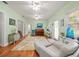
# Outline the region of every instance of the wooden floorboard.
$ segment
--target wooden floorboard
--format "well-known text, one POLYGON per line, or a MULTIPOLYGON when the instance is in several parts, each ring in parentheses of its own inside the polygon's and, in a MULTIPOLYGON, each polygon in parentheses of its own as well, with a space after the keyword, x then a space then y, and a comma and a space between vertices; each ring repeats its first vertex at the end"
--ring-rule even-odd
POLYGON ((16 46, 16 45, 22 41, 23 40, 18 40, 15 44, 14 46, 14 44, 10 44, 9 46, 4 47, 0 47, 0 57, 38 57, 38 55, 36 51, 35 50, 25 51, 11 51, 12 48, 16 46))

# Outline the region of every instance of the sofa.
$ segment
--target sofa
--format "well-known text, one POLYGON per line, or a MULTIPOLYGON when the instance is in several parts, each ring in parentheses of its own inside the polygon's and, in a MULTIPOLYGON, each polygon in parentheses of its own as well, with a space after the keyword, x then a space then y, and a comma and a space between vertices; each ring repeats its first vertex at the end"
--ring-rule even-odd
POLYGON ((77 56, 78 58, 79 54, 79 46, 77 42, 73 41, 74 42, 71 41, 64 43, 60 41, 57 41, 53 39, 42 40, 40 39, 41 40, 36 40, 34 44, 35 46, 35 48, 40 57, 76 57, 77 56))

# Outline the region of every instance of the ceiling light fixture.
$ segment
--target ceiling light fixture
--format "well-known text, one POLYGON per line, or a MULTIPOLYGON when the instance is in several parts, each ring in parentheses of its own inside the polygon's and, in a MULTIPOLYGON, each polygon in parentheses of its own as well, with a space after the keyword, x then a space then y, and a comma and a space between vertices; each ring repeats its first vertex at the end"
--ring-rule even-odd
POLYGON ((40 15, 36 15, 35 13, 34 17, 37 21, 38 20, 42 18, 42 16, 40 15))
POLYGON ((40 6, 41 6, 39 1, 32 1, 32 6, 33 10, 37 12, 40 8, 40 6))
POLYGON ((34 12, 35 15, 33 15, 36 20, 41 19, 39 18, 43 18, 39 15, 38 11, 39 12, 41 5, 40 1, 32 1, 32 8, 34 12))

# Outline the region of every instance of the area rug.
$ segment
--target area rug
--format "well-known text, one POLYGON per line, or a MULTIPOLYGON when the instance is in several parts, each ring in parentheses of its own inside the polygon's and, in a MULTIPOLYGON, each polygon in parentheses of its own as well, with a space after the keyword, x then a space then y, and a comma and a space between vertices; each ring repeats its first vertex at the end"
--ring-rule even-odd
POLYGON ((37 36, 33 37, 29 36, 26 38, 21 42, 12 49, 12 51, 21 50, 35 50, 34 44, 35 40, 41 39, 39 40, 44 39, 45 39, 45 37, 41 37, 37 36))

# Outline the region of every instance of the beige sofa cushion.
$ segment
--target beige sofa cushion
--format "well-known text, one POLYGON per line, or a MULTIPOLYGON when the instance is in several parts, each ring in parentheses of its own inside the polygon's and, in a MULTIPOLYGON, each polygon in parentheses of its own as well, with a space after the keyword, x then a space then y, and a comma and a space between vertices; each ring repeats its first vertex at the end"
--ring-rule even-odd
POLYGON ((62 53, 61 52, 59 49, 52 45, 47 47, 46 48, 46 49, 52 51, 48 53, 52 53, 54 56, 55 57, 60 57, 62 53))
POLYGON ((78 44, 75 42, 71 43, 73 42, 66 44, 59 41, 57 41, 52 44, 61 51, 61 55, 59 56, 67 56, 75 52, 78 48, 78 44))
POLYGON ((50 43, 45 39, 41 39, 39 40, 34 40, 37 42, 42 45, 46 46, 52 44, 50 43))

